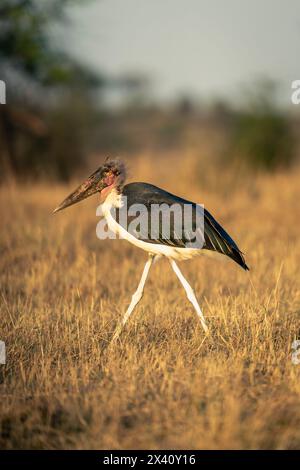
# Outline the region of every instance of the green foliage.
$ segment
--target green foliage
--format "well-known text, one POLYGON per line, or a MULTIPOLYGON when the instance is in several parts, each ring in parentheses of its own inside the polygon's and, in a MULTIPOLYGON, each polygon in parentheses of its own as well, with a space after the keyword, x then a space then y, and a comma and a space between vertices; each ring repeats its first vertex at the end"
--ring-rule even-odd
POLYGON ((43 2, 35 0, 2 0, 0 8, 0 66, 8 65, 13 68, 20 74, 24 74, 44 85, 52 85, 73 82, 79 79, 93 82, 97 81, 95 74, 83 68, 73 60, 61 51, 54 49, 49 38, 48 29, 51 22, 64 19, 64 7, 71 2, 64 0, 48 0, 43 2))
POLYGON ((275 87, 269 82, 265 82, 258 87, 252 96, 248 97, 248 102, 246 106, 243 110, 233 114, 233 130, 231 135, 230 152, 231 156, 235 159, 240 159, 248 165, 258 169, 262 169, 271 170, 279 167, 291 165, 294 155, 294 141, 291 130, 291 126, 288 118, 284 112, 276 107, 275 102, 275 87))
POLYGON ((41 174, 66 179, 84 163, 86 143, 86 129, 92 127, 91 117, 95 111, 91 96, 94 88, 104 85, 104 79, 76 61, 65 52, 54 47, 52 38, 49 33, 52 25, 65 20, 65 7, 70 4, 79 3, 79 0, 1 0, 0 7, 0 78, 6 80, 7 86, 8 104, 0 109, 0 161, 10 174, 22 177, 34 177, 41 174))

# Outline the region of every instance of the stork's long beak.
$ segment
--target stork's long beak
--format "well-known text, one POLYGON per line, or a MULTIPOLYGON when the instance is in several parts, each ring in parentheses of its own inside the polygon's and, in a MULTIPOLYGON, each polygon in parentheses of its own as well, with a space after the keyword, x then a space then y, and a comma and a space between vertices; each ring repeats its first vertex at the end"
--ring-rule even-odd
POLYGON ((104 182, 102 180, 102 167, 100 167, 85 181, 73 192, 57 207, 54 209, 53 214, 68 207, 79 202, 96 193, 101 191, 105 186, 104 182))

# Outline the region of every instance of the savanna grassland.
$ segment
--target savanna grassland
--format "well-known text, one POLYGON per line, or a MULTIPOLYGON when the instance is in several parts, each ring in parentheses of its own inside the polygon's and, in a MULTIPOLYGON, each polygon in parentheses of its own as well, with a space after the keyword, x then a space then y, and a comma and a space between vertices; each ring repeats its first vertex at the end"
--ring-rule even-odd
POLYGON ((291 362, 291 345, 300 333, 300 289, 299 282, 300 248, 299 228, 300 212, 300 168, 268 175, 247 174, 216 168, 192 153, 167 155, 154 158, 150 153, 131 161, 131 180, 145 180, 205 205, 226 228, 242 249, 251 270, 247 273, 229 259, 215 260, 203 256, 179 265, 194 288, 210 329, 210 336, 206 338, 197 318, 168 262, 163 259, 153 267, 141 302, 126 326, 118 342, 112 348, 107 348, 117 322, 126 308, 139 280, 147 255, 124 241, 98 240, 95 235, 97 196, 53 216, 51 212, 85 175, 67 186, 52 184, 5 184, 0 189, 1 211, 0 284, 1 320, 0 339, 6 342, 6 365, 0 365, 0 448, 52 449, 67 448, 117 448, 291 449, 300 448, 300 366, 291 362))

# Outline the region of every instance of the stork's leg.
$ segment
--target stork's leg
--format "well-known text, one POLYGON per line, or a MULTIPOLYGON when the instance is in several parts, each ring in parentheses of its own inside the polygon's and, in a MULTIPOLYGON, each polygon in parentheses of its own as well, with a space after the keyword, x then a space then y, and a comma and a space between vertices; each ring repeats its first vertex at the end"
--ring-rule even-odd
POLYGON ((117 327, 113 336, 112 341, 116 340, 120 334, 120 332, 137 305, 141 299, 143 295, 144 288, 150 269, 154 260, 158 259, 158 257, 151 254, 149 254, 149 257, 146 263, 136 292, 133 294, 130 305, 126 311, 122 320, 117 327))
POLYGON ((194 291, 181 272, 179 268, 174 260, 170 260, 171 265, 174 271, 184 288, 186 292, 188 300, 192 303, 201 322, 201 324, 205 332, 208 333, 208 328, 207 326, 202 312, 195 296, 194 291))

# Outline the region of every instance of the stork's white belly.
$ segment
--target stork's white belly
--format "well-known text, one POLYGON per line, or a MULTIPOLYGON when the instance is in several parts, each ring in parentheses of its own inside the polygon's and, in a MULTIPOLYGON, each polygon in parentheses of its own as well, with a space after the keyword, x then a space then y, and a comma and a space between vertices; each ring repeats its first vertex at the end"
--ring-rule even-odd
POLYGON ((141 240, 137 238, 131 234, 126 230, 114 219, 109 210, 107 213, 103 213, 107 222, 109 229, 120 237, 120 238, 125 239, 134 245, 140 248, 149 253, 156 255, 163 255, 169 258, 180 260, 188 259, 195 256, 200 254, 200 250, 196 248, 180 248, 159 244, 151 243, 141 240))

